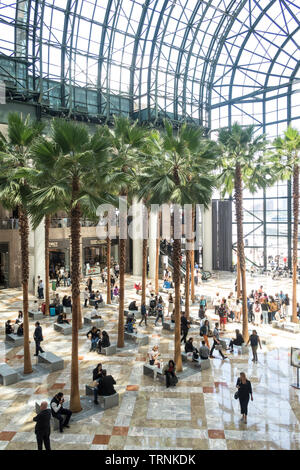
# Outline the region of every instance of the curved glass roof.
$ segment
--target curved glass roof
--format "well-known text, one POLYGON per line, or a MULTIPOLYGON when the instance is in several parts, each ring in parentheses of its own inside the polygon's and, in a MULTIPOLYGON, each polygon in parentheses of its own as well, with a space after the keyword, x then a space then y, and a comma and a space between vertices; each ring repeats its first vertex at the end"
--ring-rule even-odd
POLYGON ((124 113, 147 121, 165 114, 174 120, 191 119, 213 128, 229 125, 234 119, 244 123, 254 123, 266 130, 268 126, 278 126, 271 133, 280 132, 280 124, 293 120, 300 122, 300 101, 296 93, 300 90, 300 4, 294 0, 101 0, 5 0, 0 3, 0 78, 6 80, 8 87, 13 87, 27 99, 43 104, 46 109, 68 110, 93 116, 108 116, 114 113, 124 113))

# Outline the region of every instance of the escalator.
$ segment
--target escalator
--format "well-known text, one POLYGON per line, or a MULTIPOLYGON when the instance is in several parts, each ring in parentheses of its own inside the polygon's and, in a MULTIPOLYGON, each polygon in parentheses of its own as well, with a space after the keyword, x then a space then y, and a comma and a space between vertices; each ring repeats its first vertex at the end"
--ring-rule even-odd
MULTIPOLYGON (((168 260, 168 266, 173 270, 174 266, 173 265, 172 254, 173 248, 171 244, 166 242, 167 241, 161 241, 160 246, 160 253, 162 256, 166 256, 168 260)), ((200 271, 201 273, 201 277, 202 281, 206 281, 207 280, 211 277, 211 273, 208 271, 200 271)), ((185 277, 186 273, 186 264, 185 260, 181 262, 180 271, 182 277, 185 277)), ((184 252, 184 250, 182 250, 182 255, 184 252)))

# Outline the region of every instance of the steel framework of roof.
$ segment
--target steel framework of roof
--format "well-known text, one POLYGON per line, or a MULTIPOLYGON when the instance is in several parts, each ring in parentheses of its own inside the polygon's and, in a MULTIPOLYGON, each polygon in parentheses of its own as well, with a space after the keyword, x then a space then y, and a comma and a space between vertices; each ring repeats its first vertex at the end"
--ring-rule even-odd
POLYGON ((268 124, 291 121, 300 117, 299 106, 293 114, 292 97, 300 88, 299 66, 300 62, 300 6, 289 0, 104 0, 0 0, 0 79, 5 80, 13 96, 39 103, 46 109, 60 110, 94 117, 107 117, 115 113, 123 113, 145 120, 153 120, 165 115, 175 121, 186 119, 214 128, 230 124, 234 119, 247 123, 252 122, 265 129, 268 124), (271 120, 266 119, 269 100, 285 98, 285 105, 278 101, 271 120))

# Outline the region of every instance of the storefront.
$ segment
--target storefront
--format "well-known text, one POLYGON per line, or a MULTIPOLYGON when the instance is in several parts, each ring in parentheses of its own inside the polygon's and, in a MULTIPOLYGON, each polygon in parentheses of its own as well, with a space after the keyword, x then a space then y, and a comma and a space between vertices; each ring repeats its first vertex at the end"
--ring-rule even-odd
POLYGON ((83 253, 83 274, 86 275, 99 274, 101 270, 106 264, 106 253, 107 249, 105 240, 84 238, 82 239, 83 253))
POLYGON ((49 242, 49 269, 50 279, 55 278, 55 272, 57 268, 63 268, 67 271, 71 270, 70 269, 70 251, 69 240, 53 240, 49 242))

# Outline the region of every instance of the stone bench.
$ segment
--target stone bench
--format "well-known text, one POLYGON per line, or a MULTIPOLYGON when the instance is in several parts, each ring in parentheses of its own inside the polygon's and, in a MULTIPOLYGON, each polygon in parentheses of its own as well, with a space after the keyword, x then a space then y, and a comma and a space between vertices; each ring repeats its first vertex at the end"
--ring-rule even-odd
POLYGON ((50 370, 52 372, 63 369, 64 367, 64 360, 60 357, 57 356, 51 352, 43 352, 45 353, 40 353, 38 356, 38 363, 42 365, 46 365, 50 370))
POLYGON ((125 339, 133 341, 140 346, 143 345, 147 345, 149 342, 149 338, 147 335, 143 335, 138 333, 129 333, 125 331, 124 333, 124 337, 125 339))
POLYGON ((128 310, 124 310, 124 316, 126 317, 130 316, 129 317, 133 315, 133 313, 136 319, 141 319, 141 312, 139 311, 131 310, 133 311, 128 310))
POLYGON ((233 345, 233 349, 234 347, 238 352, 238 354, 248 354, 249 352, 249 347, 245 345, 247 344, 245 343, 241 344, 243 345, 233 345))
POLYGON ((109 347, 103 348, 102 346, 101 350, 101 354, 103 354, 107 356, 109 356, 117 353, 117 346, 116 344, 114 345, 110 345, 109 347))
POLYGON ((279 328, 279 322, 277 320, 273 320, 272 323, 272 327, 275 328, 279 328))
POLYGON ((84 317, 84 324, 87 325, 92 326, 96 326, 98 328, 103 328, 104 326, 104 320, 100 318, 94 318, 84 317))
POLYGON ((72 334, 72 326, 69 324, 64 323, 62 324, 54 323, 53 325, 55 330, 63 334, 63 335, 67 335, 72 334))
POLYGON ((43 314, 41 311, 28 311, 29 316, 31 319, 32 317, 34 321, 36 321, 42 319, 44 315, 43 314))
MULTIPOLYGON (((104 409, 113 408, 111 407, 118 406, 119 404, 119 395, 120 394, 116 393, 113 395, 106 396, 98 395, 98 399, 103 406, 104 409)), ((94 395, 94 386, 86 385, 86 394, 87 396, 94 395)))
POLYGON ((67 314, 71 314, 72 312, 72 311, 71 307, 67 307, 63 306, 63 313, 67 314))
POLYGON ((1 363, 0 366, 0 384, 5 385, 10 385, 15 383, 18 382, 19 378, 18 373, 10 366, 5 363, 1 363))
POLYGON ((171 331, 174 331, 175 327, 175 323, 173 323, 170 321, 164 321, 163 324, 163 329, 171 331))
POLYGON ((199 358, 197 361, 193 360, 191 361, 187 359, 187 354, 186 352, 182 352, 181 355, 183 363, 184 362, 186 362, 195 367, 200 367, 201 369, 202 370, 211 368, 211 363, 209 359, 203 359, 199 358))
POLYGON ((23 346, 24 344, 24 338, 23 336, 19 336, 15 334, 6 334, 6 338, 5 341, 11 345, 14 346, 23 346))
POLYGON ((284 323, 282 328, 286 331, 288 331, 294 333, 300 333, 299 324, 294 323, 290 322, 286 322, 284 323))
POLYGON ((151 364, 147 363, 143 365, 143 374, 151 377, 154 378, 156 372, 156 376, 160 381, 164 381, 164 376, 162 372, 162 369, 154 365, 149 365, 151 364))

